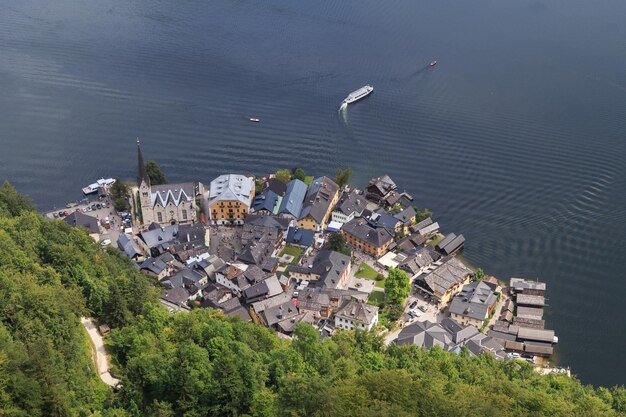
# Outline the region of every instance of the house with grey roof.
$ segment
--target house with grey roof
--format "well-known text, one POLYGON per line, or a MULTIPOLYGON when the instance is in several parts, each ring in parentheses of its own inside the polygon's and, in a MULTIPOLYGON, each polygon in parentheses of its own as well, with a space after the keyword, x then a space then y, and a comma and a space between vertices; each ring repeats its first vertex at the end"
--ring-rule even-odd
POLYGON ((413 277, 421 274, 431 267, 435 261, 435 256, 433 248, 429 246, 419 249, 408 255, 397 267, 405 271, 410 275, 413 277))
POLYGON ((274 274, 273 276, 248 288, 243 291, 243 296, 246 303, 250 305, 251 304, 261 300, 273 297, 284 292, 282 287, 277 277, 274 274))
POLYGON ((388 230, 383 227, 378 228, 372 226, 365 218, 356 218, 344 224, 341 230, 347 245, 363 252, 377 258, 385 254, 389 246, 393 241, 393 236, 388 230))
POLYGON ((308 248, 313 246, 315 238, 315 232, 311 230, 304 229, 296 227, 290 227, 287 231, 285 242, 290 245, 304 248, 308 248))
POLYGON ((367 206, 367 200, 361 195, 355 192, 343 192, 331 214, 332 221, 343 224, 351 220, 356 217, 360 217, 363 213, 367 206))
POLYGON ((490 315, 497 301, 495 293, 496 285, 481 281, 476 281, 465 285, 459 293, 455 295, 450 304, 449 311, 453 319, 464 325, 472 325, 480 328, 482 324, 490 315))
POLYGON ((344 284, 351 271, 351 257, 334 251, 322 250, 314 258, 311 265, 303 266, 294 265, 289 268, 290 276, 296 279, 311 281, 310 285, 327 288, 341 288, 344 284))
POLYGON ((125 234, 120 234, 118 238, 117 245, 118 249, 123 253, 129 258, 133 260, 141 260, 144 256, 142 249, 132 236, 125 234))
POLYGON ((333 208, 337 202, 339 187, 336 183, 326 176, 314 179, 311 183, 305 196, 301 212, 297 223, 299 227, 316 231, 320 231, 325 228, 329 219, 333 208))
POLYGON ((241 174, 226 174, 218 177, 211 181, 207 200, 208 214, 212 224, 222 225, 225 224, 236 224, 241 225, 251 209, 255 191, 254 183, 253 179, 241 174))
POLYGON ((99 241, 100 237, 100 228, 97 219, 93 217, 78 211, 75 211, 62 219, 71 226, 83 229, 97 242, 99 241))
POLYGON ((159 280, 159 281, 165 278, 171 272, 171 268, 169 268, 167 263, 160 259, 151 257, 145 260, 139 264, 140 271, 159 280))
POLYGON ((275 306, 270 307, 264 310, 260 315, 265 326, 270 327, 276 328, 278 323, 287 320, 294 318, 300 314, 297 308, 294 304, 292 300, 288 300, 284 302, 275 306))
POLYGON ((266 189, 260 194, 255 197, 253 201, 252 211, 255 213, 265 215, 278 215, 280 205, 283 197, 277 194, 270 189, 266 189))
POLYGON ((373 326, 378 323, 378 306, 370 305, 361 300, 351 299, 343 304, 338 310, 335 315, 335 326, 337 329, 354 330, 371 330, 373 326))
POLYGON ((472 326, 463 326, 451 319, 447 318, 440 323, 425 321, 422 322, 418 321, 411 324, 402 329, 396 341, 397 345, 413 344, 425 349, 429 349, 438 346, 446 351, 453 352, 459 354, 464 346, 471 355, 489 354, 493 355, 496 359, 502 359, 505 357, 504 348, 497 340, 489 336, 480 333, 476 327, 472 326))
POLYGON ((414 207, 410 206, 395 214, 394 215, 397 219, 401 221, 406 229, 405 233, 408 233, 408 229, 414 222, 415 224, 417 214, 414 207))
POLYGON ((279 204, 278 213, 279 216, 287 218, 291 220, 295 220, 299 219, 307 192, 307 185, 302 181, 298 179, 293 179, 287 184, 286 191, 279 204))
POLYGON ((376 178, 371 179, 366 189, 365 195, 366 199, 374 202, 379 203, 383 200, 389 197, 397 188, 395 183, 389 176, 385 174, 384 176, 376 178))
POLYGON ((448 257, 443 263, 430 273, 418 276, 415 280, 416 290, 421 294, 427 297, 432 301, 440 305, 446 305, 454 295, 460 291, 463 286, 468 284, 473 276, 473 272, 458 259, 454 257, 448 257))

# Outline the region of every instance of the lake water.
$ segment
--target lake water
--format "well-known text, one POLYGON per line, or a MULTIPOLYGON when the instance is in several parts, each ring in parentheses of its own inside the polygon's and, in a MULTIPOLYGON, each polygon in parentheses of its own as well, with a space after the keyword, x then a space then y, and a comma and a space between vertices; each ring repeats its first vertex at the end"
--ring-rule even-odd
POLYGON ((135 177, 135 136, 142 136, 145 158, 158 160, 171 181, 209 180, 221 173, 238 172, 261 174, 285 167, 300 166, 311 173, 332 175, 338 165, 353 167, 355 182, 362 185, 371 177, 387 173, 415 197, 417 206, 431 208, 446 232, 463 233, 467 239, 465 258, 505 281, 511 276, 538 277, 548 283, 547 327, 556 329, 560 341, 555 358, 587 383, 611 385, 625 382, 626 254, 626 2, 568 0, 503 2, 499 1, 400 0, 395 2, 363 0, 298 1, 100 0, 0 1, 0 179, 10 179, 20 191, 30 194, 40 208, 51 208, 80 197, 80 188, 102 176, 135 177), (368 82, 376 88, 371 96, 339 114, 341 99, 368 82), (426 66, 433 58, 440 62, 434 69, 426 66), (260 117, 261 124, 249 123, 248 117, 260 117))

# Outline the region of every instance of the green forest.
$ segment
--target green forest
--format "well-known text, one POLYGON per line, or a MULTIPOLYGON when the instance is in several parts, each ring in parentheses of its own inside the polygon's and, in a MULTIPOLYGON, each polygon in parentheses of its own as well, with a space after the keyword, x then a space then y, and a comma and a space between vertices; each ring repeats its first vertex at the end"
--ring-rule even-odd
POLYGON ((298 325, 294 341, 277 338, 270 330, 226 316, 216 310, 196 309, 189 313, 172 314, 159 305, 157 288, 112 248, 104 251, 83 232, 59 220, 47 220, 36 213, 29 200, 5 183, 0 189, 0 416, 204 417, 209 416, 614 416, 626 414, 626 390, 622 387, 594 389, 564 375, 539 376, 526 362, 497 361, 487 356, 456 355, 437 349, 427 351, 411 346, 385 346, 380 337, 370 332, 341 332, 320 342, 318 331, 307 325, 298 325), (113 366, 112 373, 122 380, 122 388, 116 393, 100 381, 92 364, 90 342, 80 322, 80 316, 90 316, 113 328, 107 340, 113 366))

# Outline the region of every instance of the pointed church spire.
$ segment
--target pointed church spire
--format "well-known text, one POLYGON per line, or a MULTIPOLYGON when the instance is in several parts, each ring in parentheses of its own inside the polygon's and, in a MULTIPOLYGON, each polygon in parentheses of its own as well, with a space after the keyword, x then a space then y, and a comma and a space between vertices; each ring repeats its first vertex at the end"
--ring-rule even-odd
POLYGON ((140 146, 140 140, 138 136, 137 139, 138 162, 138 175, 137 182, 139 187, 144 181, 150 187, 150 182, 149 177, 146 170, 140 146))

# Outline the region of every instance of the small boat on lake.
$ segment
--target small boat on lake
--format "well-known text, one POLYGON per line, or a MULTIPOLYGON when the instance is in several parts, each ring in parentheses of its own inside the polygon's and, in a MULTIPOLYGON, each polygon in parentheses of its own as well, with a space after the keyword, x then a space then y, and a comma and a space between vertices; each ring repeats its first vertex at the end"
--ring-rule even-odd
POLYGON ((436 65, 437 65, 437 61, 435 60, 434 60, 430 62, 429 66, 432 67, 436 65))
POLYGON ((351 93, 344 99, 343 103, 346 104, 350 104, 363 98, 367 96, 373 92, 373 87, 369 85, 366 85, 357 90, 356 90, 351 93))
POLYGON ((260 121, 260 119, 256 118, 249 118, 249 121, 257 123, 261 122, 260 121))

